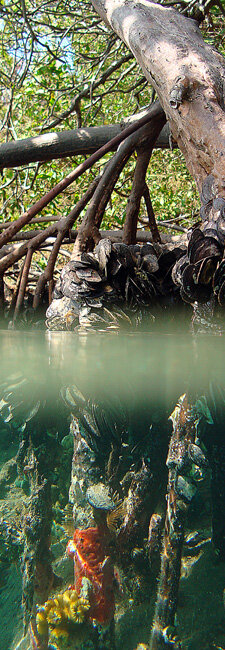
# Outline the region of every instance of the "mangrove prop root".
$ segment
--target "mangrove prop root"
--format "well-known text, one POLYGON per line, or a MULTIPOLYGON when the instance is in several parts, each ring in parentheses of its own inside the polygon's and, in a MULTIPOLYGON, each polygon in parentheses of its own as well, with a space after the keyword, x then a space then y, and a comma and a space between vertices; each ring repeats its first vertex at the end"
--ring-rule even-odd
MULTIPOLYGON (((71 229, 75 221, 78 217, 80 213, 85 207, 88 202, 91 198, 95 189, 98 184, 99 180, 99 175, 91 184, 88 189, 67 217, 63 218, 58 222, 57 227, 58 234, 45 270, 42 275, 38 281, 34 297, 33 308, 36 309, 39 305, 45 286, 47 282, 52 280, 55 265, 60 246, 65 236, 66 232, 71 229)), ((50 226, 46 233, 50 228, 54 228, 54 226, 50 226)))
POLYGON ((13 319, 14 323, 18 315, 23 304, 25 292, 27 284, 32 258, 33 253, 32 248, 29 248, 27 253, 25 262, 23 266, 23 270, 21 276, 18 293, 16 301, 15 309, 13 319))
POLYGON ((139 150, 137 153, 137 160, 133 180, 132 188, 128 199, 126 211, 126 217, 124 225, 124 243, 129 244, 136 244, 136 238, 137 224, 141 198, 143 194, 145 182, 145 178, 151 155, 152 147, 145 150, 139 150))
POLYGON ((5 231, 0 234, 0 247, 9 242, 14 235, 24 226, 30 222, 32 218, 42 211, 50 202, 70 185, 103 156, 110 151, 112 147, 118 145, 130 135, 149 122, 157 116, 159 112, 163 113, 161 108, 159 102, 155 102, 154 106, 151 106, 147 114, 135 123, 130 125, 110 141, 104 145, 81 164, 47 193, 38 201, 16 221, 11 224, 5 231))
POLYGON ((126 512, 123 523, 118 538, 119 544, 128 549, 129 546, 134 544, 134 539, 136 542, 139 537, 140 533, 146 525, 146 521, 152 514, 151 508, 154 508, 156 492, 156 482, 155 477, 143 460, 141 469, 134 473, 126 501, 126 512))
MULTIPOLYGON (((62 243, 82 210, 93 196, 92 200, 79 230, 75 246, 76 250, 90 249, 98 242, 101 237, 99 229, 105 209, 118 178, 124 166, 136 147, 146 148, 149 144, 151 152, 152 146, 165 122, 165 114, 157 101, 154 106, 150 108, 148 116, 138 121, 138 126, 132 125, 121 134, 117 144, 125 137, 125 142, 117 151, 110 162, 106 165, 103 175, 94 180, 82 198, 68 215, 49 226, 43 231, 38 232, 32 237, 33 233, 18 233, 24 225, 30 222, 33 216, 38 213, 43 206, 72 182, 76 178, 79 169, 79 175, 85 171, 87 161, 61 182, 19 219, 14 223, 8 226, 0 235, 0 246, 15 238, 19 240, 20 236, 27 240, 19 246, 3 256, 0 262, 0 271, 2 278, 7 270, 25 255, 26 259, 17 290, 13 301, 15 308, 13 322, 15 322, 23 305, 29 276, 29 272, 34 251, 39 250, 50 236, 56 237, 46 268, 37 282, 33 303, 34 311, 38 307, 42 299, 46 284, 49 283, 49 298, 51 302, 52 290, 54 285, 53 276, 55 265, 62 243)), ((142 165, 139 171, 143 172, 141 180, 141 189, 145 181, 145 171, 142 165)), ((136 236, 137 216, 135 212, 135 222, 133 229, 136 236)), ((148 153, 144 154, 145 160, 144 168, 148 162, 148 153)), ((89 163, 94 162, 91 156, 89 163)))
POLYGON ((3 276, 0 276, 0 309, 3 309, 4 307, 5 298, 4 295, 4 283, 3 276))
MULTIPOLYGON (((213 437, 213 443, 210 439, 209 445, 206 439, 206 445, 212 474, 211 479, 212 514, 212 541, 217 554, 221 560, 225 561, 225 452, 224 441, 218 438, 218 430, 215 424, 213 434, 210 430, 210 437, 213 437)), ((224 425, 222 425, 222 431, 224 431, 224 425)))
MULTIPOLYGON (((106 166, 98 186, 95 191, 93 198, 81 225, 75 245, 74 250, 74 255, 78 255, 81 250, 86 250, 93 248, 94 244, 97 244, 100 238, 99 229, 109 199, 120 174, 134 150, 140 146, 142 151, 143 147, 145 153, 140 154, 135 175, 135 189, 138 181, 138 187, 141 188, 141 195, 143 185, 145 181, 145 175, 151 152, 154 143, 165 122, 165 116, 164 112, 158 109, 158 113, 155 115, 155 119, 149 124, 143 126, 138 132, 132 133, 118 149, 110 161, 106 166), (146 151, 147 147, 150 153, 146 151)), ((135 205, 135 213, 131 215, 135 222, 134 228, 135 238, 137 225, 137 211, 139 211, 140 200, 139 202, 138 209, 135 205)))
POLYGON ((96 189, 92 200, 80 227, 78 233, 74 247, 73 253, 73 257, 78 256, 82 251, 92 249, 98 243, 101 238, 99 231, 99 229, 104 212, 112 191, 120 174, 133 150, 129 143, 130 139, 129 137, 105 167, 102 177, 96 189))
POLYGON ((161 243, 161 238, 158 226, 156 220, 154 212, 150 195, 149 188, 146 181, 144 185, 143 196, 146 206, 150 230, 152 234, 152 241, 155 242, 161 243))
POLYGON ((181 647, 177 638, 174 633, 174 619, 177 607, 178 592, 180 576, 181 557, 184 535, 184 526, 187 509, 193 495, 190 484, 183 478, 190 464, 188 460, 188 446, 195 441, 196 424, 192 408, 188 403, 187 396, 183 395, 171 418, 173 422, 173 430, 170 443, 167 461, 167 465, 169 469, 167 499, 167 507, 164 531, 163 548, 161 560, 160 578, 150 644, 150 650, 161 650, 171 648, 177 650, 181 647))
POLYGON ((99 180, 98 176, 89 187, 86 192, 73 209, 67 216, 60 219, 57 223, 50 226, 46 229, 38 234, 30 240, 4 257, 0 262, 3 272, 11 266, 14 262, 19 260, 22 256, 26 254, 26 260, 21 273, 18 279, 18 283, 11 307, 16 303, 13 321, 15 321, 23 304, 25 292, 28 280, 30 266, 32 258, 33 252, 39 248, 46 240, 49 236, 58 233, 47 265, 43 273, 38 281, 35 293, 33 306, 35 310, 39 305, 46 283, 52 280, 55 265, 60 246, 66 234, 73 225, 82 210, 90 199, 99 180))
POLYGON ((35 454, 33 446, 31 442, 27 445, 26 439, 21 446, 18 456, 18 467, 22 466, 28 477, 31 491, 30 504, 23 520, 24 548, 21 565, 22 571, 22 600, 24 615, 24 631, 26 634, 31 617, 35 621, 36 607, 36 603, 43 604, 47 598, 51 587, 53 583, 53 573, 51 565, 50 552, 50 538, 52 514, 51 505, 50 482, 45 478, 40 478, 38 470, 38 460, 35 454))
MULTIPOLYGON (((130 196, 128 198, 124 228, 123 242, 127 244, 136 244, 136 239, 137 225, 141 199, 142 195, 146 195, 146 190, 147 187, 145 178, 154 144, 163 124, 163 116, 161 117, 162 121, 158 120, 158 124, 155 122, 155 132, 152 136, 152 139, 145 146, 137 147, 137 159, 130 196)), ((160 238, 158 230, 154 217, 153 209, 149 214, 149 207, 151 204, 150 195, 147 199, 146 206, 148 211, 149 225, 152 235, 153 241, 160 241, 160 238)))

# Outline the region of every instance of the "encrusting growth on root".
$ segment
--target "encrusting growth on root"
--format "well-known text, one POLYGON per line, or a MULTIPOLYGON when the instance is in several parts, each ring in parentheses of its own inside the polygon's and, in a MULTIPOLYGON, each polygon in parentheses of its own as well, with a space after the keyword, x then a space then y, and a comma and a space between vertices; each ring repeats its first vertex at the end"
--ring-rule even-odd
POLYGON ((181 648, 179 641, 175 634, 174 621, 177 605, 179 583, 180 579, 181 557, 184 535, 185 520, 188 506, 197 490, 188 477, 191 462, 188 448, 195 442, 196 430, 196 422, 194 412, 185 393, 180 399, 171 417, 173 424, 173 430, 168 453, 167 464, 169 470, 167 500, 167 508, 165 522, 159 586, 158 591, 150 645, 150 650, 161 650, 170 648, 176 650, 181 648))

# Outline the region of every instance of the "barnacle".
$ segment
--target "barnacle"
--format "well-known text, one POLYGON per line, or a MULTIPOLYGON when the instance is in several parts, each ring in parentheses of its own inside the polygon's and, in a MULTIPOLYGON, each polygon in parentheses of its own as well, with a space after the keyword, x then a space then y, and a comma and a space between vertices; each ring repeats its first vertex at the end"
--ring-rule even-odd
POLYGON ((68 589, 64 592, 57 595, 45 602, 44 606, 39 606, 36 617, 37 631, 40 636, 47 636, 50 632, 50 639, 53 637, 67 636, 71 625, 83 623, 90 606, 87 598, 79 597, 77 593, 74 589, 68 589))

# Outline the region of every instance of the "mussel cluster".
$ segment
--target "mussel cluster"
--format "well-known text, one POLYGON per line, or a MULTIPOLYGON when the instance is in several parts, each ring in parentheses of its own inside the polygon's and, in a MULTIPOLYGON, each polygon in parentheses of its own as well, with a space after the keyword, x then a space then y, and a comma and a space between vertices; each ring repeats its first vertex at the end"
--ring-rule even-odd
POLYGON ((188 246, 187 254, 183 256, 178 260, 173 269, 172 274, 173 281, 180 287, 180 292, 182 299, 186 302, 192 303, 196 301, 206 302, 209 298, 212 291, 212 287, 218 262, 222 259, 223 251, 222 247, 217 239, 211 236, 205 235, 200 229, 196 227, 191 234, 188 246))
POLYGON ((181 257, 176 263, 172 273, 172 277, 175 284, 180 287, 180 292, 182 299, 186 302, 192 303, 197 302, 204 303, 208 301, 211 295, 215 295, 220 306, 225 306, 225 261, 223 258, 225 242, 225 200, 221 198, 212 199, 212 192, 211 183, 209 175, 207 183, 204 184, 201 198, 202 206, 200 213, 202 220, 201 228, 198 224, 193 229, 189 231, 189 240, 187 253, 181 257))
POLYGON ((127 431, 129 424, 129 415, 125 406, 118 397, 114 394, 110 400, 105 397, 97 400, 85 397, 79 390, 75 384, 71 386, 63 387, 60 392, 62 398, 71 413, 79 423, 79 429, 82 436, 93 451, 101 456, 109 453, 112 445, 116 446, 120 446, 122 442, 127 436, 127 431))
MULTIPOLYGON (((124 456, 122 465, 128 465, 135 462, 140 463, 140 454, 145 455, 146 450, 156 435, 157 428, 158 424, 149 426, 152 418, 152 409, 150 405, 147 411, 146 417, 141 417, 142 409, 137 405, 132 387, 130 385, 131 399, 127 404, 115 393, 110 397, 103 393, 101 398, 87 397, 74 384, 61 388, 60 394, 66 406, 75 419, 78 421, 80 434, 97 456, 100 463, 105 460, 113 449, 119 450, 121 463, 124 456)), ((157 415, 162 430, 163 427, 162 421, 163 416, 159 408, 157 415)))
POLYGON ((148 243, 142 246, 138 244, 129 246, 121 243, 112 243, 107 239, 102 239, 96 247, 93 253, 82 253, 79 259, 73 259, 64 267, 54 292, 53 301, 47 311, 47 319, 46 324, 49 329, 74 329, 77 324, 87 327, 108 328, 114 329, 126 325, 137 325, 145 312, 150 309, 168 296, 173 298, 179 294, 177 287, 172 278, 172 270, 175 263, 183 255, 184 249, 176 248, 172 251, 157 250, 152 244, 148 243))

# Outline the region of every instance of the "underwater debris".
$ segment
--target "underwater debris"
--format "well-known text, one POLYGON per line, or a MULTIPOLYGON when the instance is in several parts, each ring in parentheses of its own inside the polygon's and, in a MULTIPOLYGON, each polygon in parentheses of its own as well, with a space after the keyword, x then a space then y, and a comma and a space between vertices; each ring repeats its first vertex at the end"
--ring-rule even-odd
POLYGON ((115 604, 113 585, 114 574, 113 568, 110 558, 106 555, 104 535, 98 527, 92 527, 82 530, 75 530, 73 539, 67 544, 67 551, 70 557, 74 558, 74 565, 75 587, 79 596, 82 591, 83 583, 83 578, 87 579, 91 585, 89 596, 90 605, 89 616, 92 619, 103 625, 107 624, 114 618, 115 604))

